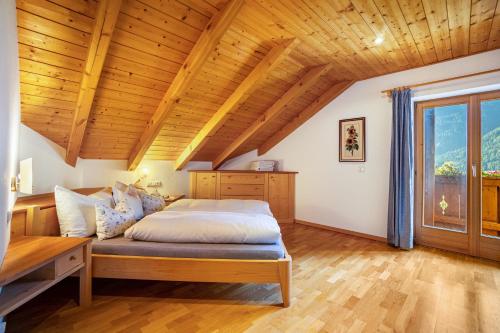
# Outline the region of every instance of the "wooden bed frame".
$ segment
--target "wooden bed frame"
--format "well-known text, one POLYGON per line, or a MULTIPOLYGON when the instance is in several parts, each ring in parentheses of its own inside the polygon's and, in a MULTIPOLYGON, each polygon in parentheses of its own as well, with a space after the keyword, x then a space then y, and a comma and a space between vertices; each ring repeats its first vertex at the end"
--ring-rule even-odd
MULTIPOLYGON (((291 283, 291 271, 292 259, 285 249, 285 258, 274 260, 215 259, 183 258, 92 254, 92 276, 99 278, 111 278, 149 280, 201 282, 238 283, 279 283, 284 307, 288 307, 290 303, 291 283)), ((37 200, 40 204, 33 205, 33 201, 26 200, 26 202, 16 205, 13 216, 11 236, 14 242, 17 237, 36 235, 55 236, 60 236, 55 204, 52 200, 43 201, 37 200)), ((86 193, 93 193, 95 189, 91 190, 86 193)))

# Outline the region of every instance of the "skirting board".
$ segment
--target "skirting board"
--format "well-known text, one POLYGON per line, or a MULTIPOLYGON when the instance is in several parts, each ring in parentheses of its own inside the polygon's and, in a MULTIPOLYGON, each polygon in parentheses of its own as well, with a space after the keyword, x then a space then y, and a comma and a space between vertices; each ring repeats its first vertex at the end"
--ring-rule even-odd
POLYGON ((373 240, 386 243, 387 239, 384 237, 377 236, 358 232, 340 228, 324 225, 306 221, 302 220, 295 219, 295 223, 313 227, 332 231, 345 234, 373 240))

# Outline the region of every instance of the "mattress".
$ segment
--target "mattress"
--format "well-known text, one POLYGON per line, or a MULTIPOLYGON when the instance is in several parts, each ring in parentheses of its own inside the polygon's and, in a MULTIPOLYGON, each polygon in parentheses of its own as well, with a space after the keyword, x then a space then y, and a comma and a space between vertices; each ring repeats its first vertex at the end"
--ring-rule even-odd
POLYGON ((166 243, 139 241, 122 237, 119 237, 100 241, 95 237, 92 242, 92 253, 97 254, 140 256, 165 257, 188 258, 234 259, 250 259, 273 260, 283 258, 285 253, 284 248, 281 242, 274 244, 225 244, 203 243, 166 243))

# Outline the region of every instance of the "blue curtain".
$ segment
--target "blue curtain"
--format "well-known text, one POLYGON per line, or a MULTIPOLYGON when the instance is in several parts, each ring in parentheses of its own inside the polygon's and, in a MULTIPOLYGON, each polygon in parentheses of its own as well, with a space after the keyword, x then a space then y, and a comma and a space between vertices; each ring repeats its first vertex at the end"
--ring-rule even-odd
POLYGON ((411 249, 413 245, 414 196, 414 152, 413 117, 411 103, 411 90, 405 89, 403 90, 394 90, 392 94, 392 107, 393 111, 390 170, 388 221, 387 239, 389 244, 404 249, 411 249))

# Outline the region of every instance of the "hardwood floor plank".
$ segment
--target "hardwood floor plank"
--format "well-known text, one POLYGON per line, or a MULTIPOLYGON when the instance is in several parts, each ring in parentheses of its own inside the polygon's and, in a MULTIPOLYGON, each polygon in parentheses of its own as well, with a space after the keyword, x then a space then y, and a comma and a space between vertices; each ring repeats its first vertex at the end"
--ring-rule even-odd
POLYGON ((93 303, 89 308, 77 308, 75 301, 77 280, 68 279, 15 311, 7 319, 7 332, 247 332, 490 332, 499 332, 498 311, 500 304, 500 263, 420 246, 411 251, 400 251, 379 242, 296 224, 282 226, 284 241, 293 259, 292 296, 290 308, 279 307, 281 299, 278 285, 162 282, 127 280, 95 279, 93 303))

